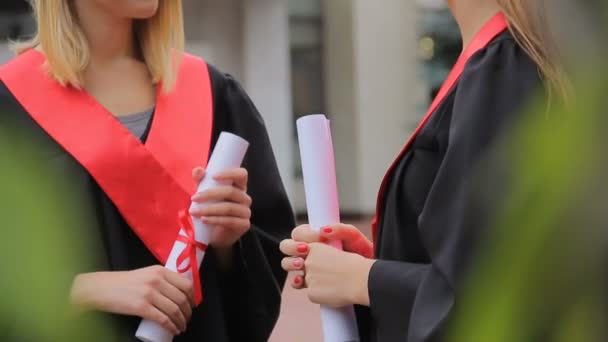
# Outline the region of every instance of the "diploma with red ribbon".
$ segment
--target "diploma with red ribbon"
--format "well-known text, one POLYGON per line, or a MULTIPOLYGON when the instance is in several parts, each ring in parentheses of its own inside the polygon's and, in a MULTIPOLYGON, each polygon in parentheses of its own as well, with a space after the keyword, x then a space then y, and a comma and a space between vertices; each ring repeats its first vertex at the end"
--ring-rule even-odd
MULTIPOLYGON (((195 299, 197 306, 202 300, 202 289, 199 272, 199 268, 204 257, 206 248, 211 238, 212 228, 204 223, 200 218, 192 218, 188 212, 188 208, 176 214, 176 224, 180 225, 181 229, 165 266, 173 271, 181 273, 193 281, 195 293, 195 299)), ((215 181, 214 175, 226 170, 240 167, 249 146, 248 142, 237 136, 223 131, 219 137, 208 164, 205 177, 198 186, 197 193, 213 187, 231 184, 231 183, 215 181)), ((145 342, 172 342, 174 335, 155 322, 143 319, 135 335, 138 339, 145 342)), ((210 205, 210 203, 199 204, 193 202, 190 207, 210 205)))

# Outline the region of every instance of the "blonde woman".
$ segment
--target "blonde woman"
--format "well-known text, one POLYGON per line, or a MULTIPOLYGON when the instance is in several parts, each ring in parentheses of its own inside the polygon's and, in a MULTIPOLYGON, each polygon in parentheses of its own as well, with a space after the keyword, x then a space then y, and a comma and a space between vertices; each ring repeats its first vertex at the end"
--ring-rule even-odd
MULTIPOLYGON (((332 306, 356 304, 362 341, 384 341, 420 342, 443 341, 446 326, 455 310, 477 240, 487 227, 490 208, 472 200, 472 191, 480 185, 472 175, 479 162, 492 154, 490 147, 516 118, 527 102, 544 85, 555 94, 565 94, 559 68, 543 17, 542 1, 500 0, 447 0, 460 28, 464 45, 463 52, 420 125, 387 174, 380 191, 376 220, 373 226, 373 244, 355 227, 343 225, 323 228, 319 235, 306 226, 297 227, 292 233, 293 239, 283 241, 280 248, 287 256, 283 261, 283 269, 300 273, 294 279, 294 288, 305 288, 310 299, 316 303, 332 306), (320 242, 336 239, 344 241, 345 251, 340 251, 320 242)), ((496 176, 492 193, 499 198, 500 190, 506 180, 496 176)))
MULTIPOLYGON (((281 290, 286 275, 280 266, 279 242, 295 224, 290 205, 281 182, 263 121, 253 104, 236 81, 199 59, 183 53, 184 40, 181 0, 35 0, 34 4, 38 27, 35 39, 17 45, 18 56, 0 69, 0 127, 20 132, 20 144, 33 144, 41 152, 35 156, 43 164, 47 181, 69 177, 74 187, 56 190, 78 198, 81 205, 73 211, 85 217, 89 224, 72 228, 89 237, 97 264, 75 271, 70 299, 79 308, 111 317, 117 341, 131 341, 142 318, 154 320, 177 335, 176 341, 267 341, 278 316, 281 290), (196 184, 204 177, 204 165, 221 131, 233 132, 251 143, 243 168, 230 170, 217 177, 228 184, 195 195, 196 184), (190 254, 183 255, 182 270, 174 273, 162 267, 177 236, 179 227, 188 228, 191 214, 216 227, 209 247, 184 239, 191 250, 207 249, 200 275, 190 282, 182 273, 189 271, 190 254), (191 200, 210 205, 187 212, 191 200)), ((18 229, 46 229, 42 227, 14 227, 18 229)))

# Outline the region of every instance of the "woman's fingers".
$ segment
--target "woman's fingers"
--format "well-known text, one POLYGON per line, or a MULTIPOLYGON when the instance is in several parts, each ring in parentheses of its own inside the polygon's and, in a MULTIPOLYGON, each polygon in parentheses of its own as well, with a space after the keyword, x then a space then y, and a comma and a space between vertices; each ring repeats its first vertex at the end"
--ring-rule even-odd
POLYGON ((304 267, 304 259, 299 257, 284 257, 281 262, 282 268, 286 271, 290 272, 291 271, 298 271, 303 269, 304 267))
POLYGON ((235 217, 247 219, 251 218, 251 209, 247 206, 241 204, 230 202, 222 202, 220 203, 212 204, 202 207, 196 207, 190 210, 190 214, 194 216, 201 217, 219 217, 223 216, 228 217, 235 217))
POLYGON ((143 312, 142 318, 153 321, 159 324, 164 327, 167 331, 171 331, 175 335, 179 335, 181 332, 170 317, 153 305, 151 304, 147 304, 145 309, 143 312))
POLYGON ((305 276, 301 275, 297 275, 293 278, 291 286, 295 289, 302 289, 306 288, 305 280, 305 276))
POLYGON ((321 235, 332 240, 340 240, 345 241, 358 239, 362 237, 363 235, 357 227, 351 225, 341 224, 336 225, 328 226, 321 228, 321 235))
POLYGON ((251 206, 252 200, 250 196, 244 191, 235 187, 231 186, 218 186, 206 190, 200 193, 195 194, 191 199, 196 203, 213 202, 232 202, 241 204, 247 206, 251 206))
POLYGON ((373 256, 373 244, 357 227, 350 225, 341 224, 337 225, 329 226, 321 228, 320 241, 325 242, 335 240, 342 241, 344 250, 350 252, 356 253, 365 257, 370 258, 373 256))
MULTIPOLYGON (((218 181, 225 181, 230 183, 238 189, 246 192, 247 188, 248 180, 248 171, 244 168, 237 168, 233 169, 227 170, 216 174, 213 178, 218 181)), ((201 167, 195 167, 192 172, 192 176, 194 180, 197 185, 203 179, 206 173, 205 169, 201 167)))
POLYGON ((154 292, 153 296, 151 299, 152 304, 166 316, 170 318, 173 323, 177 328, 181 332, 186 330, 187 326, 187 320, 185 316, 179 306, 167 297, 159 292, 154 292))
POLYGON ((292 232, 291 236, 293 240, 301 242, 306 242, 310 243, 315 242, 320 242, 320 236, 319 232, 314 231, 310 225, 302 225, 295 228, 292 232))
POLYGON ((248 177, 248 171, 243 168, 235 168, 237 169, 232 169, 221 172, 215 175, 214 178, 218 181, 230 181, 233 185, 235 187, 243 191, 247 191, 248 177))
POLYGON ((234 217, 217 217, 214 216, 210 217, 203 217, 201 218, 203 222, 209 225, 223 228, 224 229, 228 229, 232 231, 238 232, 242 232, 246 231, 251 227, 251 223, 249 219, 238 218, 234 217))
POLYGON ((195 306, 194 299, 194 291, 193 282, 189 279, 182 275, 176 272, 166 269, 163 275, 164 279, 172 286, 181 292, 187 298, 189 306, 193 307, 195 306))
POLYGON ((190 320, 192 313, 192 306, 189 298, 186 294, 176 287, 172 285, 168 282, 165 282, 161 285, 160 290, 161 294, 169 299, 173 302, 179 307, 187 322, 190 320))
POLYGON ((282 241, 279 246, 282 253, 289 256, 300 256, 302 257, 307 255, 309 251, 309 247, 308 243, 300 242, 291 239, 287 239, 282 241))

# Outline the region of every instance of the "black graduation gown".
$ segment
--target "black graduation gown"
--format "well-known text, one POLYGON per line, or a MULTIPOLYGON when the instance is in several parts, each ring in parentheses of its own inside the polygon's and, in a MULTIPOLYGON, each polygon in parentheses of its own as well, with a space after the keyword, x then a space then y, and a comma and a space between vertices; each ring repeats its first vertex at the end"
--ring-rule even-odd
MULTIPOLYGON (((475 204, 474 193, 478 179, 472 177, 475 166, 492 154, 490 148, 515 120, 523 106, 541 85, 537 66, 516 43, 509 32, 503 32, 469 60, 460 79, 440 105, 390 175, 387 190, 381 200, 376 251, 378 260, 374 265, 369 276, 370 308, 357 307, 362 341, 375 341, 426 342, 443 340, 446 324, 455 308, 476 244, 489 219, 487 210, 475 204)), ((495 178, 492 187, 499 187, 503 181, 495 178)))
MULTIPOLYGON (((288 236, 295 223, 294 215, 279 174, 263 120, 251 101, 237 82, 229 76, 210 66, 209 70, 213 94, 214 110, 212 141, 212 149, 221 131, 227 131, 242 137, 251 143, 243 165, 250 173, 248 192, 253 200, 252 209, 251 228, 234 247, 235 265, 228 274, 217 269, 212 246, 208 249, 201 271, 204 300, 194 311, 186 333, 177 337, 174 341, 267 341, 278 318, 280 306, 281 293, 286 276, 280 265, 282 256, 278 248, 279 242, 288 236)), ((95 259, 94 265, 74 272, 112 271, 131 270, 159 263, 126 223, 113 203, 84 168, 42 130, 15 99, 4 84, 0 82, 0 129, 20 132, 17 144, 28 142, 39 150, 35 157, 42 159, 48 181, 53 183, 53 177, 70 178, 73 186, 69 189, 56 189, 63 192, 70 191, 72 196, 80 198, 79 213, 88 219, 90 225, 73 227, 74 230, 89 238, 89 252, 95 259)), ((114 341, 136 341, 134 335, 141 318, 95 313, 108 321, 113 329, 114 341)))

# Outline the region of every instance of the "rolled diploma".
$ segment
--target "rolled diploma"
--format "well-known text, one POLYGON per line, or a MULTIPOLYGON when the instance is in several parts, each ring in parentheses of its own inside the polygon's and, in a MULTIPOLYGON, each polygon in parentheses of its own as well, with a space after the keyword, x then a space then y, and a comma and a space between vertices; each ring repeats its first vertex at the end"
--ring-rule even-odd
MULTIPOLYGON (((197 188, 197 192, 201 192, 212 187, 220 185, 228 185, 232 184, 228 182, 218 182, 212 178, 217 174, 226 170, 240 167, 242 163, 249 145, 248 142, 237 136, 226 132, 222 132, 219 137, 208 164, 205 176, 197 188)), ((174 335, 155 322, 150 320, 142 320, 136 332, 136 337, 140 340, 146 342, 172 342, 174 335)), ((207 225, 199 218, 192 218, 195 234, 195 239, 200 242, 208 244, 210 240, 213 228, 207 225)), ((176 240, 169 257, 165 266, 173 271, 177 271, 177 267, 176 262, 178 257, 186 247, 185 243, 176 240)), ((197 263, 196 267, 200 267, 205 254, 203 250, 197 249, 197 263)), ((209 205, 209 203, 201 204, 192 202, 190 207, 209 205)), ((190 269, 189 271, 183 274, 190 279, 192 279, 192 273, 190 269)), ((179 234, 186 236, 182 228, 179 234)))
MULTIPOLYGON (((335 167, 334 153, 329 120, 323 115, 310 115, 300 118, 297 122, 297 126, 302 167, 309 223, 317 232, 323 227, 340 223, 339 203, 335 167)), ((321 317, 324 342, 346 342, 359 341, 357 325, 353 305, 340 308, 321 307, 321 317)), ((331 245, 342 250, 342 241, 331 241, 331 245)))

